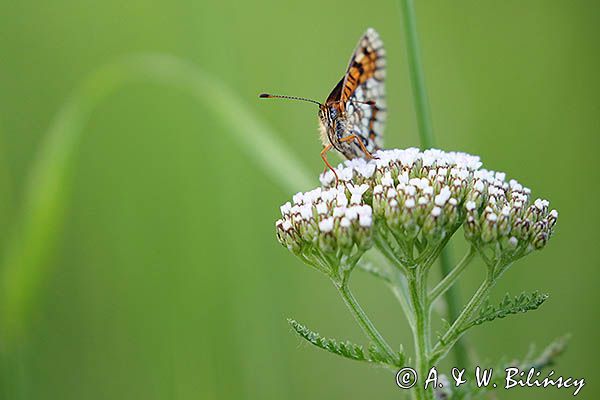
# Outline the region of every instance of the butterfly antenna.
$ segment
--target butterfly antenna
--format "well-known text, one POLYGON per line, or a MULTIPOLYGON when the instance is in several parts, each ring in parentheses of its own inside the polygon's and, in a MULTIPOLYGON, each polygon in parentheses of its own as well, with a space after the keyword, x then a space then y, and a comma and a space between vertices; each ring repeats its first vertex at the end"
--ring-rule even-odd
POLYGON ((261 93, 258 98, 275 98, 286 99, 302 101, 310 102, 318 105, 321 106, 322 104, 317 101, 310 99, 302 97, 291 96, 281 95, 276 95, 265 93, 261 93))

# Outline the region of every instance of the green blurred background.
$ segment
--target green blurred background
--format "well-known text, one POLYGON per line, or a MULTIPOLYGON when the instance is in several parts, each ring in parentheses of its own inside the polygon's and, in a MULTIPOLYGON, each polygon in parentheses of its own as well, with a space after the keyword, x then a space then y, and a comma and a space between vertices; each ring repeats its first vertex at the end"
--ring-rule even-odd
MULTIPOLYGON (((301 343, 285 322, 291 316, 324 334, 366 342, 327 280, 304 266, 277 243, 273 232, 280 205, 296 191, 309 189, 292 181, 285 188, 256 162, 270 152, 249 156, 227 123, 181 88, 141 81, 117 88, 94 107, 77 144, 68 178, 58 184, 65 194, 58 201, 57 227, 39 241, 50 250, 22 264, 39 268, 39 283, 24 288, 28 304, 15 338, 2 345, 1 397, 8 399, 324 399, 399 398, 390 373, 334 357, 301 343)), ((588 380, 579 398, 597 398, 599 277, 598 228, 600 101, 600 3, 593 1, 417 1, 418 21, 437 144, 440 148, 478 153, 487 168, 505 171, 549 200, 560 213, 557 233, 547 248, 520 261, 505 277, 494 295, 539 289, 552 295, 541 310, 474 329, 468 337, 483 365, 504 355, 515 358, 526 353, 532 341, 540 346, 569 331, 573 336, 568 352, 561 358, 556 371, 588 380)), ((0 17, 0 234, 4 250, 2 268, 11 269, 7 246, 19 246, 16 226, 23 220, 31 171, 45 147, 47 133, 62 106, 94 70, 123 56, 141 52, 168 53, 190 62, 224 83, 257 117, 267 122, 315 178, 322 169, 316 125, 316 109, 307 104, 259 102, 256 94, 264 90, 324 99, 343 72, 352 49, 366 27, 373 26, 381 33, 389 54, 387 146, 395 147, 419 146, 399 8, 395 1, 294 2, 268 1, 27 1, 2 1, 0 17)), ((352 285, 369 313, 394 344, 410 346, 410 335, 394 298, 370 277, 357 272, 352 285)), ((499 399, 569 399, 571 390, 498 391, 499 399)), ((482 265, 474 262, 461 284, 463 301, 484 275, 482 265)), ((452 250, 456 260, 464 248, 459 234, 452 250)), ((20 284, 4 272, 3 289, 20 284)), ((233 109, 230 118, 244 118, 233 109)))

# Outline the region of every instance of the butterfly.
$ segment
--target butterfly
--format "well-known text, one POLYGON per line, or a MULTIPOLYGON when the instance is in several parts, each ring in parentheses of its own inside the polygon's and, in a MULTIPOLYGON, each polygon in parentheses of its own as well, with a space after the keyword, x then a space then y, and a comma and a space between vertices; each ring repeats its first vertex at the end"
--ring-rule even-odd
POLYGON ((383 132, 386 115, 384 85, 386 70, 385 51, 381 40, 377 32, 369 27, 360 39, 352 56, 345 74, 331 92, 324 103, 302 97, 279 95, 274 95, 266 93, 260 94, 259 98, 280 98, 305 101, 314 103, 319 106, 319 116, 320 134, 323 147, 320 155, 327 167, 333 172, 337 184, 339 180, 335 170, 327 160, 327 152, 334 149, 348 159, 363 157, 368 159, 373 158, 372 153, 381 148, 383 144, 383 132))

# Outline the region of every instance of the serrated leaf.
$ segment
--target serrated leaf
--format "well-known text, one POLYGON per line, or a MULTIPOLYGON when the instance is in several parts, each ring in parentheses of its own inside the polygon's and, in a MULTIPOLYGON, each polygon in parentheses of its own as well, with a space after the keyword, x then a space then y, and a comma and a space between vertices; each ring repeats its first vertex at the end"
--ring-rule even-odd
POLYGON ((397 359, 393 360, 388 357, 387 355, 380 351, 378 347, 373 343, 371 343, 368 348, 369 360, 371 362, 381 363, 398 367, 402 367, 405 366, 405 362, 406 360, 403 348, 401 347, 399 352, 397 354, 397 359))
POLYGON ((485 322, 488 322, 498 318, 503 318, 509 315, 528 312, 538 308, 547 300, 548 296, 547 294, 541 294, 537 291, 530 294, 523 293, 513 298, 508 294, 506 294, 498 306, 493 306, 486 302, 480 310, 479 315, 468 323, 463 330, 465 330, 475 325, 479 325, 485 322))
POLYGON ((378 362, 385 363, 387 359, 387 357, 381 353, 378 349, 374 344, 370 344, 368 350, 369 358, 374 362, 378 362))
POLYGON ((293 319, 288 319, 288 321, 294 330, 303 338, 313 345, 327 351, 338 355, 347 358, 360 361, 369 361, 364 352, 362 346, 352 343, 348 341, 340 342, 334 339, 329 339, 321 337, 321 335, 311 330, 293 319))
POLYGON ((398 353, 398 358, 395 360, 391 360, 384 354, 379 351, 375 345, 371 344, 366 353, 361 345, 355 344, 348 341, 341 341, 330 338, 324 338, 319 334, 311 330, 304 325, 292 319, 288 319, 288 322, 296 332, 299 335, 313 345, 334 354, 357 361, 363 361, 371 363, 382 364, 394 366, 402 366, 405 359, 403 352, 398 353))

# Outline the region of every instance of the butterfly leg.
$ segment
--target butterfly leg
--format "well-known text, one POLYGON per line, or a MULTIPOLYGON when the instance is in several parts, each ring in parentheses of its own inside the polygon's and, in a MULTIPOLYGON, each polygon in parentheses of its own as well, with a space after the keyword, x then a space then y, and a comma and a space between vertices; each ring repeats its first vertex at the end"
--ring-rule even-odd
POLYGON ((375 157, 368 151, 363 142, 356 134, 353 134, 348 136, 341 139, 340 138, 340 142, 347 142, 356 141, 359 145, 361 149, 365 154, 368 160, 369 159, 377 159, 377 157, 375 157))
POLYGON ((324 147, 320 154, 322 159, 326 165, 326 168, 328 168, 331 170, 335 177, 337 187, 339 180, 338 176, 334 169, 328 161, 327 158, 326 153, 332 148, 332 144, 328 144, 328 145, 324 147))

